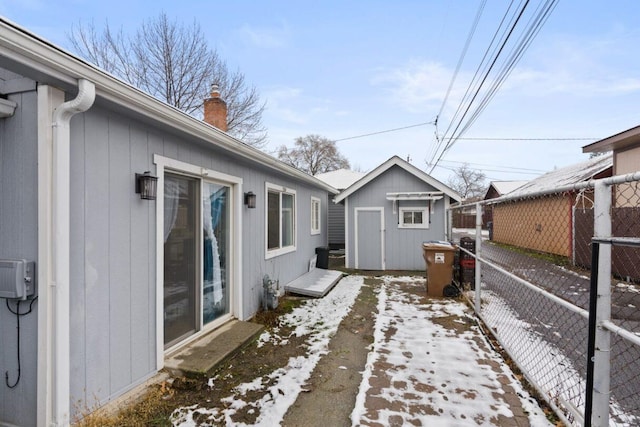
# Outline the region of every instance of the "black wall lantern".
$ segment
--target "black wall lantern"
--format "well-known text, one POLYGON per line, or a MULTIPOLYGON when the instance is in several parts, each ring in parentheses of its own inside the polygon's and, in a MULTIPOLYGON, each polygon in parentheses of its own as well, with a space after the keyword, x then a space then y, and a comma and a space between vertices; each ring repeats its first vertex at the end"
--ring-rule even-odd
POLYGON ((147 171, 142 174, 135 173, 135 192, 139 194, 141 199, 150 200, 155 200, 157 193, 157 183, 158 177, 152 176, 150 172, 147 171))
POLYGON ((256 207, 256 194, 255 194, 251 191, 244 194, 244 202, 247 207, 252 209, 256 207))

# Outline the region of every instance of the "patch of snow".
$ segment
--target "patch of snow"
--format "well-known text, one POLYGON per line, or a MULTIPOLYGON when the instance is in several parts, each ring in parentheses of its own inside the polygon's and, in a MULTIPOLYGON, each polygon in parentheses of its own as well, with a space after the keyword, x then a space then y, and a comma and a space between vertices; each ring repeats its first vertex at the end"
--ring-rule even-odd
POLYGON ((378 295, 378 313, 374 333, 374 349, 369 355, 351 419, 353 426, 363 424, 390 425, 402 419, 402 425, 418 424, 433 426, 466 423, 477 425, 488 425, 499 416, 510 417, 514 415, 506 401, 500 396, 504 393, 501 381, 506 377, 518 393, 523 405, 527 407, 530 424, 534 426, 551 426, 533 399, 524 391, 498 354, 492 351, 477 326, 473 326, 467 331, 460 333, 440 325, 433 320, 452 316, 469 317, 469 310, 463 303, 453 300, 438 300, 426 305, 398 290, 387 281, 378 295), (366 402, 372 395, 398 405, 386 405, 399 410, 386 409, 375 411, 375 416, 367 412, 366 402), (385 375, 389 376, 388 385, 375 390, 370 384, 374 382, 380 382, 380 378, 375 378, 378 361, 388 363, 394 367, 386 370, 385 375), (424 411, 429 406, 433 411, 424 411), (479 346, 478 339, 485 344, 479 346))
MULTIPOLYGON (((287 366, 276 370, 265 377, 256 378, 251 382, 239 385, 234 391, 233 395, 223 399, 228 406, 223 409, 213 408, 200 408, 196 405, 180 408, 174 411, 171 417, 174 426, 190 427, 195 426, 194 413, 217 423, 224 422, 228 425, 242 426, 246 424, 232 422, 232 417, 238 410, 250 406, 252 410, 260 410, 255 425, 270 426, 279 425, 288 409, 296 400, 321 357, 328 352, 328 345, 331 338, 336 332, 341 321, 349 312, 357 296, 364 281, 363 276, 349 276, 342 279, 325 298, 309 300, 289 313, 281 317, 281 324, 294 328, 294 334, 298 336, 308 335, 306 342, 308 355, 290 358, 287 366), (247 402, 241 398, 249 391, 259 391, 264 390, 263 397, 255 401, 247 402), (267 388, 264 384, 271 384, 267 388)), ((277 333, 260 336, 261 341, 280 344, 286 341, 286 337, 281 337, 277 333)))
MULTIPOLYGON (((482 291, 484 317, 493 329, 498 331, 501 343, 509 352, 532 381, 545 391, 561 408, 571 408, 580 413, 584 413, 584 401, 577 402, 575 397, 581 395, 584 391, 586 381, 574 367, 572 361, 560 350, 535 331, 533 325, 521 319, 503 299, 491 291, 482 291), (510 331, 501 335, 500 331, 510 331)), ((634 414, 625 413, 618 403, 614 401, 610 402, 611 413, 628 425, 640 425, 640 417, 634 414)), ((569 420, 574 419, 573 415, 568 414, 569 420)))
POLYGON ((632 293, 640 293, 640 289, 637 287, 631 284, 623 282, 620 282, 615 285, 616 288, 632 293))

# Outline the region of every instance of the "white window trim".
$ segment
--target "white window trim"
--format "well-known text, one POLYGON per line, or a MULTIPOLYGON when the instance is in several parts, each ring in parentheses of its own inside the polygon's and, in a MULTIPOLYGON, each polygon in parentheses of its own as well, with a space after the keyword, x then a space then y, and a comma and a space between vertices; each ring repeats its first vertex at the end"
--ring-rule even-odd
POLYGON ((399 207, 399 215, 398 228, 413 229, 429 229, 429 208, 425 206, 420 207, 399 207), (423 224, 404 224, 404 213, 408 211, 413 212, 421 211, 423 215, 423 224))
POLYGON ((201 330, 170 348, 164 349, 164 206, 164 180, 165 172, 181 174, 195 177, 199 177, 203 180, 212 180, 222 182, 231 186, 234 209, 233 227, 231 232, 232 240, 232 262, 230 278, 231 290, 231 299, 230 316, 243 320, 244 316, 242 308, 242 293, 241 289, 242 279, 242 209, 243 205, 242 178, 226 174, 155 154, 152 160, 156 166, 156 176, 158 177, 156 207, 156 348, 156 369, 163 369, 165 356, 197 339, 219 325, 219 323, 215 321, 207 325, 202 325, 202 313, 200 313, 201 330))
POLYGON ((321 233, 321 211, 322 207, 321 203, 321 199, 316 197, 311 197, 311 235, 317 235, 321 233), (314 228, 314 211, 316 211, 315 206, 317 206, 317 228, 314 228))
MULTIPOLYGON (((297 206, 298 202, 297 197, 296 190, 279 185, 267 182, 265 182, 265 234, 264 239, 265 259, 270 259, 282 255, 296 251, 297 247, 297 216, 298 210, 297 206), (270 250, 268 247, 268 233, 269 229, 268 225, 268 194, 270 190, 280 193, 280 195, 285 194, 293 195, 294 199, 293 232, 293 245, 270 250)), ((282 215, 280 215, 280 239, 282 239, 282 215)))

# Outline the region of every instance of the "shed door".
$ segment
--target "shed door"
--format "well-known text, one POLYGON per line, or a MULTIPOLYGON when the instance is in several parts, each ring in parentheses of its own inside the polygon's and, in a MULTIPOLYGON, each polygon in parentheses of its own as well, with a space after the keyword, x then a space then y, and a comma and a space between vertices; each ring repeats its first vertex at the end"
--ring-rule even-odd
POLYGON ((358 269, 373 270, 384 270, 384 227, 383 208, 355 208, 355 266, 358 269))

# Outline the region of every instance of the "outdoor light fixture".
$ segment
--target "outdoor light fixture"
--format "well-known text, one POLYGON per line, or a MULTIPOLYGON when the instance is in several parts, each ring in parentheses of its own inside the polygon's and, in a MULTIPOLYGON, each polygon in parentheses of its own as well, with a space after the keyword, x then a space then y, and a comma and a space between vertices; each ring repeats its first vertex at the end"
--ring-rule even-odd
POLYGON ((146 171, 142 174, 135 173, 135 192, 139 194, 141 199, 150 200, 155 200, 157 192, 157 182, 158 178, 151 175, 150 171, 146 171))
POLYGON ((244 194, 244 202, 247 207, 252 209, 256 207, 256 194, 255 194, 251 191, 244 194))

